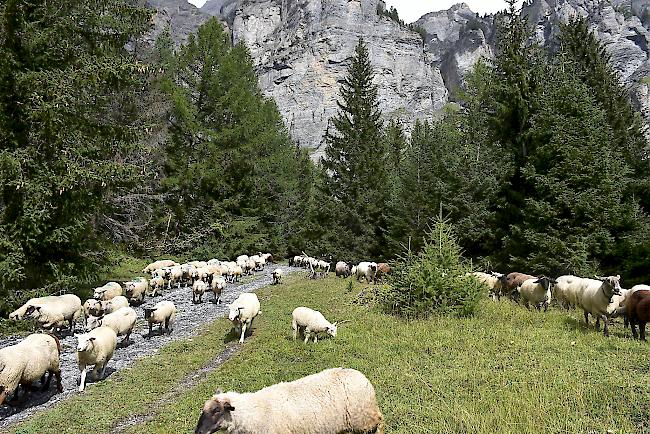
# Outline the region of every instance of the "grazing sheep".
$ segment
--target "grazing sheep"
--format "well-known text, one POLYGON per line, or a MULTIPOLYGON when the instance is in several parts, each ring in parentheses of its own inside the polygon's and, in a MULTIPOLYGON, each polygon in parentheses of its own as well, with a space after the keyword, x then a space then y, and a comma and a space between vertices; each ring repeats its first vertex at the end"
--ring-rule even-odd
POLYGON ((359 282, 361 278, 365 279, 367 283, 375 283, 376 274, 377 270, 377 264, 374 262, 362 262, 357 265, 356 271, 356 278, 359 282))
POLYGON ((79 384, 79 393, 85 389, 87 370, 88 366, 95 365, 92 373, 93 379, 103 379, 108 362, 112 357, 117 345, 117 335, 111 327, 101 326, 85 334, 77 335, 78 340, 77 351, 78 366, 81 373, 79 384))
POLYGON ((61 351, 60 341, 55 336, 46 334, 31 334, 17 344, 0 349, 0 405, 4 404, 6 397, 17 389, 18 385, 23 385, 24 393, 30 393, 33 382, 41 378, 42 390, 48 390, 53 374, 57 379, 57 389, 59 393, 63 392, 59 360, 61 351), (45 373, 49 373, 48 381, 44 382, 45 373))
POLYGON ((254 318, 261 313, 260 308, 260 304, 257 295, 253 293, 243 293, 234 301, 229 306, 229 320, 234 324, 236 329, 241 327, 241 334, 239 342, 243 343, 247 329, 251 331, 254 318))
POLYGON ((335 267, 335 273, 336 277, 341 277, 345 278, 349 277, 351 273, 349 265, 345 262, 341 261, 338 261, 335 267))
POLYGON ((278 268, 271 273, 272 279, 272 284, 276 285, 281 283, 281 278, 282 280, 283 273, 282 269, 278 268))
POLYGON ((604 319, 604 335, 609 336, 608 325, 607 309, 612 300, 613 295, 621 295, 620 276, 610 276, 605 278, 591 279, 580 278, 574 282, 575 289, 574 291, 577 296, 577 306, 583 310, 587 326, 589 322, 588 318, 590 313, 596 318, 596 328, 600 330, 600 319, 604 319))
POLYGON ((388 275, 391 271, 391 267, 386 263, 378 263, 377 266, 376 279, 382 281, 383 281, 384 276, 388 275))
POLYGON ((150 293, 146 294, 152 297, 155 297, 163 294, 163 290, 165 285, 165 281, 162 277, 158 276, 151 279, 149 282, 150 293))
POLYGON ((295 341, 298 332, 304 328, 304 334, 305 338, 304 343, 308 342, 309 338, 313 335, 314 343, 317 342, 318 333, 326 333, 332 337, 336 337, 337 331, 337 323, 331 323, 319 312, 306 307, 297 307, 292 313, 293 322, 292 320, 293 337, 295 341))
POLYGON ((101 316, 88 318, 87 323, 87 327, 88 331, 92 330, 98 327, 103 326, 110 327, 119 336, 124 336, 122 343, 130 341, 130 336, 136 323, 137 318, 137 314, 133 308, 126 306, 128 307, 122 307, 111 313, 101 316))
POLYGON ((82 312, 81 300, 75 294, 65 294, 60 296, 49 299, 46 303, 42 303, 38 305, 29 305, 25 313, 25 318, 31 318, 37 321, 42 328, 47 329, 59 330, 68 323, 69 329, 73 330, 75 320, 81 316, 82 312))
POLYGON ((19 308, 17 309, 9 315, 9 318, 13 320, 21 320, 25 318, 26 311, 30 306, 34 306, 46 303, 53 300, 57 299, 58 296, 46 296, 44 297, 39 297, 30 299, 19 308))
POLYGON ((166 267, 170 267, 180 265, 174 261, 170 260, 160 260, 149 264, 141 271, 144 273, 150 273, 156 270, 166 267))
POLYGON ((149 283, 144 277, 139 277, 125 283, 125 294, 131 304, 136 305, 143 303, 145 299, 145 295, 149 292, 149 283))
POLYGON ((490 295, 494 301, 500 300, 502 293, 503 284, 501 279, 503 275, 496 273, 491 273, 491 274, 480 272, 474 272, 469 274, 475 277, 478 281, 484 285, 489 289, 490 295))
POLYGON ((171 334, 173 323, 176 317, 177 310, 173 302, 169 301, 160 301, 152 308, 144 308, 144 315, 149 324, 149 336, 151 336, 153 324, 160 324, 161 335, 163 331, 163 323, 168 334, 171 334))
POLYGON ((555 280, 546 277, 542 277, 538 279, 527 279, 518 286, 517 291, 519 292, 520 298, 528 309, 531 302, 539 311, 540 307, 540 303, 544 305, 544 310, 546 313, 551 300, 551 285, 555 283, 555 280))
POLYGON ((226 280, 222 276, 214 277, 210 285, 215 298, 215 304, 221 304, 221 295, 223 290, 226 286, 226 280))
MULTIPOLYGON (((633 287, 626 303, 626 312, 632 333, 634 339, 638 338, 636 327, 638 323, 641 340, 646 340, 645 331, 646 324, 650 321, 650 290, 640 289, 633 287)), ((646 285, 637 285, 641 287, 646 285)))
POLYGON ((197 304, 202 302, 201 298, 208 288, 208 284, 202 280, 198 280, 196 281, 195 281, 192 287, 192 293, 193 303, 197 304))
POLYGON ((93 298, 98 300, 103 301, 109 300, 117 296, 122 295, 123 291, 121 285, 116 282, 109 282, 101 287, 95 288, 93 298))
POLYGON ((333 368, 290 382, 273 385, 253 393, 218 392, 205 403, 195 430, 195 434, 210 434, 222 430, 232 434, 304 434, 308 433, 329 434, 352 433, 370 433, 383 434, 383 417, 377 404, 374 387, 362 373, 353 369, 333 368))

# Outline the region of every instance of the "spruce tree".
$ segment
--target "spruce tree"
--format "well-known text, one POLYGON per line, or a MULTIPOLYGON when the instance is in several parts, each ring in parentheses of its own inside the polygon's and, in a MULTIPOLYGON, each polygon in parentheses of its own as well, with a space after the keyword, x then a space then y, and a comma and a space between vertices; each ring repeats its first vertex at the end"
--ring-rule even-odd
POLYGON ((138 179, 139 168, 129 163, 131 153, 138 147, 145 128, 139 116, 138 101, 146 91, 147 67, 125 48, 128 42, 133 46, 150 25, 151 12, 126 0, 100 0, 90 5, 78 1, 36 2, 21 0, 6 0, 0 8, 0 114, 0 288, 39 286, 68 276, 94 272, 93 265, 102 255, 95 253, 96 230, 105 206, 105 200, 117 187, 129 185, 138 179))
MULTIPOLYGON (((326 196, 342 205, 344 214, 340 216, 340 224, 350 230, 354 236, 364 238, 361 245, 368 246, 364 254, 379 257, 384 255, 386 225, 385 220, 385 207, 389 192, 387 167, 388 163, 388 154, 385 141, 382 136, 382 124, 378 98, 378 88, 373 82, 374 74, 366 44, 360 39, 340 91, 339 112, 332 120, 325 137, 326 151, 321 163, 328 176, 322 186, 326 196)), ((349 244, 346 248, 350 250, 351 239, 340 239, 342 245, 349 244)))

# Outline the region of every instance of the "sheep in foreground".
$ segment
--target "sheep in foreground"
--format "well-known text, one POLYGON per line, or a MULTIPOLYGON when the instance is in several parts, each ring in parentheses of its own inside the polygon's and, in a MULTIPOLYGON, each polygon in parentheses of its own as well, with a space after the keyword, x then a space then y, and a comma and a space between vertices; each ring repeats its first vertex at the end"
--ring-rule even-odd
MULTIPOLYGON (((645 331, 646 324, 650 321, 650 288, 646 289, 640 289, 636 287, 633 287, 626 304, 626 313, 629 321, 632 334, 635 339, 637 338, 636 326, 638 323, 641 340, 646 340, 645 331)), ((644 285, 637 285, 640 286, 648 287, 644 285)))
POLYGON ((229 320, 235 325, 235 329, 241 328, 241 334, 239 342, 243 344, 245 336, 247 330, 251 330, 254 318, 261 313, 260 308, 260 304, 257 295, 253 293, 243 293, 229 305, 229 320))
POLYGON ((88 367, 94 365, 92 376, 95 380, 104 378, 106 367, 114 352, 117 345, 117 335, 114 330, 109 327, 101 326, 85 334, 78 335, 77 356, 79 369, 81 373, 79 384, 79 391, 81 392, 85 389, 87 370, 88 367))
POLYGON ((620 276, 611 276, 607 277, 594 279, 582 279, 575 281, 575 292, 578 296, 577 301, 577 306, 583 310, 586 324, 588 325, 589 321, 589 314, 592 314, 596 319, 596 328, 600 330, 600 319, 602 318, 604 322, 604 328, 603 332, 605 336, 609 336, 608 325, 607 308, 611 302, 613 295, 621 295, 620 276))
POLYGON ((125 294, 131 304, 136 305, 143 303, 145 299, 145 295, 149 292, 149 282, 145 278, 139 277, 127 282, 126 282, 124 286, 125 290, 125 294))
POLYGON ((87 328, 89 331, 101 326, 109 327, 119 336, 124 336, 122 343, 129 342, 130 340, 130 336, 135 326, 137 318, 137 314, 133 308, 126 306, 128 307, 122 307, 111 313, 98 317, 90 317, 87 322, 87 328))
POLYGON ((383 434, 383 417, 377 403, 374 387, 362 373, 353 369, 333 368, 290 382, 273 385, 253 393, 218 392, 205 403, 194 434, 210 434, 222 430, 232 434, 303 434, 307 433, 330 434, 337 434, 346 432, 383 434))
POLYGON ((221 295, 223 290, 226 286, 226 279, 221 276, 217 276, 212 279, 210 286, 212 291, 214 295, 214 300, 215 304, 221 304, 221 295))
POLYGON ((152 308, 144 308, 144 315, 149 324, 149 336, 151 336, 153 324, 160 324, 160 332, 163 333, 163 325, 168 334, 171 334, 173 323, 176 317, 177 309, 173 302, 169 301, 160 301, 152 308))
POLYGON ((144 273, 151 273, 159 269, 166 267, 170 267, 174 266, 179 265, 177 262, 170 260, 160 260, 149 264, 141 271, 144 273))
POLYGON ((337 323, 331 323, 319 312, 306 307, 297 307, 292 313, 293 322, 292 320, 293 338, 295 340, 299 331, 303 329, 305 338, 304 343, 308 342, 309 338, 313 335, 314 343, 317 343, 317 337, 319 333, 326 333, 335 338, 337 334, 337 323))
POLYGON ((341 277, 345 278, 349 277, 351 273, 349 265, 346 262, 340 261, 336 263, 335 269, 335 273, 336 277, 341 277))
POLYGON ((37 305, 29 305, 25 313, 25 317, 35 319, 43 329, 61 330, 67 324, 70 330, 73 330, 75 320, 81 316, 82 312, 81 300, 75 294, 65 294, 51 299, 44 303, 37 305))
POLYGON ((200 279, 195 281, 192 287, 192 301, 194 304, 201 303, 203 294, 207 291, 208 287, 208 284, 202 280, 201 281, 200 279))
POLYGON ((278 268, 271 273, 272 280, 272 284, 276 285, 281 283, 281 280, 283 276, 283 272, 282 269, 278 268))
POLYGON ((0 349, 0 405, 4 404, 6 397, 15 391, 19 384, 23 385, 25 393, 30 393, 33 382, 41 378, 42 390, 48 390, 53 374, 57 379, 57 389, 59 393, 63 392, 59 359, 61 351, 60 341, 55 336, 46 334, 31 334, 17 344, 0 349), (50 373, 46 383, 44 379, 46 373, 50 373))
POLYGON ((116 282, 109 282, 103 286, 94 289, 93 299, 94 298, 98 300, 103 301, 109 300, 115 297, 122 295, 123 291, 121 285, 116 282))
POLYGON ((545 313, 546 312, 551 300, 551 285, 556 281, 547 277, 542 277, 538 279, 526 279, 517 289, 521 299, 526 307, 529 308, 529 304, 533 304, 539 311, 541 303, 543 304, 545 313))

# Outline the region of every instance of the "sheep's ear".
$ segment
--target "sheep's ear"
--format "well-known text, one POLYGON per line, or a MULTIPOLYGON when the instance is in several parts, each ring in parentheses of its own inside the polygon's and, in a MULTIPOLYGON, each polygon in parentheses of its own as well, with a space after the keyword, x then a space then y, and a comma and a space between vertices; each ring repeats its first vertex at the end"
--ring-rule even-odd
POLYGON ((97 339, 95 337, 91 337, 87 340, 91 341, 95 341, 97 339))
POLYGON ((223 403, 224 412, 225 411, 234 411, 235 409, 235 407, 229 402, 231 401, 225 400, 223 403))

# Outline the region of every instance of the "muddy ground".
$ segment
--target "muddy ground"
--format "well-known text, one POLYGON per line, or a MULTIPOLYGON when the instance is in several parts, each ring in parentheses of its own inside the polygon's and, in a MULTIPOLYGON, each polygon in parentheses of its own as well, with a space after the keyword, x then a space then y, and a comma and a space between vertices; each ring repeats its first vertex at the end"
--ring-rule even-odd
MULTIPOLYGON (((129 366, 139 359, 156 353, 162 347, 170 342, 189 338, 197 334, 200 326, 212 322, 221 317, 227 316, 228 310, 227 306, 242 293, 255 291, 269 285, 271 281, 270 272, 276 268, 282 268, 285 275, 300 270, 292 267, 271 265, 254 276, 244 276, 244 283, 229 284, 222 294, 222 304, 214 305, 212 293, 205 293, 202 304, 193 304, 191 287, 183 287, 166 292, 161 296, 154 298, 148 298, 142 306, 134 307, 139 318, 131 338, 132 343, 127 346, 118 346, 106 369, 106 377, 129 366), (143 307, 149 307, 162 300, 174 301, 178 311, 172 335, 158 334, 158 326, 154 326, 153 336, 147 339, 148 325, 144 319, 143 307)), ((15 407, 6 405, 0 406, 0 430, 23 420, 35 413, 68 398, 77 392, 79 373, 76 358, 76 338, 68 332, 61 337, 62 350, 61 364, 64 393, 56 394, 55 380, 46 392, 34 391, 26 402, 15 407)), ((17 343, 20 337, 9 337, 0 340, 0 348, 17 343)), ((218 356, 219 364, 235 352, 228 348, 225 352, 228 357, 218 356)), ((81 321, 75 330, 78 334, 83 332, 81 321)), ((87 380, 87 387, 92 387, 91 380, 87 380)))

